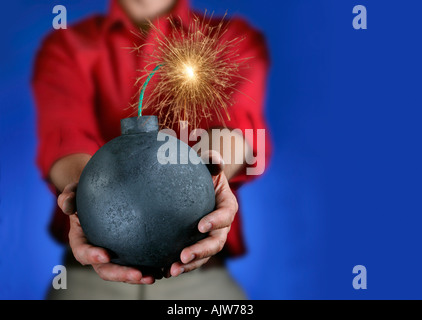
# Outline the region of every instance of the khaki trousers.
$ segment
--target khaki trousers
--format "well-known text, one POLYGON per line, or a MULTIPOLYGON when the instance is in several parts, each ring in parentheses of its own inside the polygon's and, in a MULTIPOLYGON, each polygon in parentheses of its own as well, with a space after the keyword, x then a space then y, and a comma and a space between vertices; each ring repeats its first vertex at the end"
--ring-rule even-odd
POLYGON ((91 266, 82 266, 72 257, 66 259, 66 289, 57 289, 51 288, 46 299, 55 300, 167 300, 202 300, 207 299, 214 300, 239 300, 246 299, 244 292, 231 276, 224 264, 220 264, 202 267, 191 272, 175 277, 165 278, 158 280, 152 285, 134 285, 130 284, 106 281, 102 280, 96 273, 91 266))

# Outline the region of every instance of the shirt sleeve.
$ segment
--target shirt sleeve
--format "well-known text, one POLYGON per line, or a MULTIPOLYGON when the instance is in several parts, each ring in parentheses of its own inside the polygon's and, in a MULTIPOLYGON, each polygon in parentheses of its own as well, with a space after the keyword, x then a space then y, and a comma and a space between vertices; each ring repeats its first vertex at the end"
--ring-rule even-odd
POLYGON ((36 109, 38 142, 37 151, 37 162, 43 178, 47 179, 53 163, 64 156, 76 153, 83 153, 94 154, 102 143, 94 107, 94 85, 88 69, 83 67, 85 62, 83 55, 78 52, 77 40, 70 30, 56 30, 45 39, 36 57, 32 81, 32 85, 36 109))
POLYGON ((265 101, 267 78, 270 63, 269 56, 264 36, 260 32, 253 30, 244 22, 240 21, 239 23, 234 22, 236 31, 241 34, 246 32, 244 40, 240 42, 240 58, 246 58, 247 61, 240 71, 240 76, 245 80, 240 80, 235 89, 232 97, 233 101, 233 105, 229 106, 228 111, 230 117, 229 121, 223 112, 223 121, 214 115, 208 124, 209 128, 218 127, 226 127, 230 129, 240 129, 250 147, 252 147, 253 155, 255 162, 249 161, 243 171, 231 180, 230 184, 235 187, 260 175, 268 164, 271 151, 271 147, 268 129, 265 119, 265 101), (246 130, 249 130, 249 135, 245 135, 246 130))

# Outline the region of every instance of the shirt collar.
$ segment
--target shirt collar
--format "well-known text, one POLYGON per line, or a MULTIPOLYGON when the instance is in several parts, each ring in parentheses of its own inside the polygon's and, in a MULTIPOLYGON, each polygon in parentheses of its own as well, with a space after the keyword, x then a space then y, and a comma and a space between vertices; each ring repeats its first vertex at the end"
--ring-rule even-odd
MULTIPOLYGON (((110 0, 110 7, 108 15, 107 14, 105 24, 104 26, 105 30, 109 30, 116 25, 121 24, 129 30, 135 31, 139 29, 136 26, 130 19, 124 11, 120 4, 118 0, 110 0)), ((189 13, 189 0, 177 0, 176 4, 170 13, 155 20, 152 22, 164 32, 169 28, 169 24, 167 20, 168 17, 171 16, 177 19, 180 18, 183 23, 186 24, 188 23, 189 13)))

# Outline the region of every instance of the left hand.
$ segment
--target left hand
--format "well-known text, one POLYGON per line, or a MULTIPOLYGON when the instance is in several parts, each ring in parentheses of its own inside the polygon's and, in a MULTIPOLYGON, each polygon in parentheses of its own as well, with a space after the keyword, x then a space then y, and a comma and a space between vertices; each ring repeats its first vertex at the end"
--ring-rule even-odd
POLYGON ((238 205, 236 197, 231 190, 227 179, 223 171, 224 163, 219 153, 212 151, 202 157, 206 156, 210 158, 208 167, 212 176, 214 187, 216 203, 216 209, 201 219, 198 225, 199 231, 203 233, 209 233, 207 237, 184 249, 181 253, 179 262, 173 263, 167 275, 176 276, 191 271, 200 267, 204 264, 214 255, 221 251, 225 244, 231 225, 238 210, 238 205))

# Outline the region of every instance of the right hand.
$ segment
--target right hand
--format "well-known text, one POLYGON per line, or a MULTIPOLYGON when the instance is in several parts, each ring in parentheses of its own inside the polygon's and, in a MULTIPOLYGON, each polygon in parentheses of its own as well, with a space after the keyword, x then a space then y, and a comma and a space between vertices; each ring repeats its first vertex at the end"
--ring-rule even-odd
POLYGON ((110 256, 106 249, 100 247, 96 247, 90 244, 84 234, 76 211, 76 195, 77 183, 72 183, 67 185, 59 196, 57 201, 59 206, 65 214, 69 215, 70 222, 69 241, 73 254, 77 261, 84 265, 91 265, 99 276, 104 280, 123 282, 134 284, 154 284, 156 276, 144 274, 138 269, 131 267, 118 265, 110 262, 110 256))

